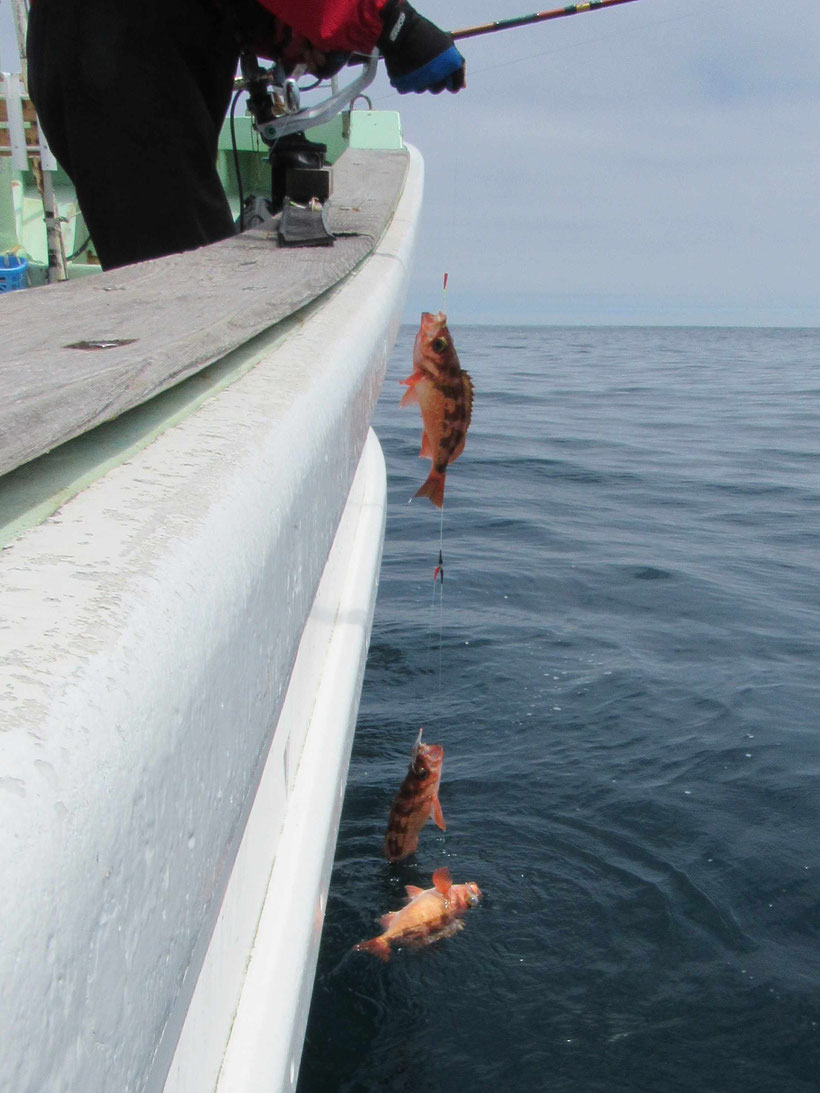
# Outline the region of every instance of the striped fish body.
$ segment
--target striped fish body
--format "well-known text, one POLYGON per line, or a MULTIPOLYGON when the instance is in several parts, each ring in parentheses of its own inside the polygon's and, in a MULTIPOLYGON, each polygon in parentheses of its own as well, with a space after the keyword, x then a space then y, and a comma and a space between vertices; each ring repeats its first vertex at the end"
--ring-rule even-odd
POLYGON ((420 732, 412 753, 410 766, 391 807, 384 843, 384 855, 390 862, 397 862, 416 850, 422 829, 431 817, 441 830, 447 830, 438 797, 444 751, 439 745, 429 745, 422 743, 420 732))
POLYGON ((387 913, 380 920, 384 933, 354 946, 356 951, 370 952, 386 962, 389 958, 391 946, 422 947, 454 934, 464 926, 460 919, 467 909, 479 904, 482 894, 475 882, 453 885, 449 870, 444 866, 433 873, 433 887, 425 890, 412 886, 406 888, 408 901, 402 909, 387 913))
POLYGON ((418 403, 422 413, 423 429, 420 457, 431 459, 433 464, 430 475, 414 496, 429 497, 434 506, 442 507, 447 466, 462 454, 471 417, 473 401, 473 386, 470 375, 462 370, 443 312, 423 313, 414 346, 414 372, 402 383, 409 387, 401 401, 402 406, 418 403))

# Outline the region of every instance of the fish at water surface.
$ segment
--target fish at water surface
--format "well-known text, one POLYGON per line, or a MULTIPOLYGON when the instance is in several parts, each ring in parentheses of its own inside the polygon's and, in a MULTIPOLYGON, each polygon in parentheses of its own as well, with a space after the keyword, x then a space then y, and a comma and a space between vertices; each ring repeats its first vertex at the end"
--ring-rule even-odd
POLYGON ((423 313, 414 344, 412 375, 401 382, 409 388, 401 400, 401 407, 418 402, 422 413, 423 429, 420 457, 432 459, 433 464, 429 476, 416 493, 416 497, 428 497, 435 506, 442 508, 447 467, 462 454, 471 418, 474 392, 471 376, 461 368, 444 312, 423 313))
POLYGON ((433 887, 425 890, 414 886, 406 886, 408 901, 403 909, 385 914, 380 920, 383 930, 382 934, 354 946, 354 951, 367 951, 385 961, 389 960, 391 945, 420 948, 452 935, 464 927, 460 919, 468 908, 476 906, 482 898, 481 890, 475 882, 454 885, 449 870, 444 866, 433 873, 433 887))
POLYGON ((391 808, 384 843, 384 854, 390 862, 396 862, 414 852, 418 845, 419 833, 431 817, 443 832, 446 828, 438 796, 444 752, 440 745, 430 745, 422 743, 421 729, 412 752, 410 766, 391 808))

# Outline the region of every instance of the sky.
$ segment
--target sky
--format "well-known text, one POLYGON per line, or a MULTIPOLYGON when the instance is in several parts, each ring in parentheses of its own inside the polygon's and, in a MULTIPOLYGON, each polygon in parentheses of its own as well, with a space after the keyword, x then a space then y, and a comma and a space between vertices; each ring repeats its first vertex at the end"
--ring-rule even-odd
MULTIPOLYGON (((400 109, 405 137, 425 159, 425 198, 406 316, 440 307, 443 273, 448 272, 447 309, 452 323, 819 326, 820 316, 820 4, 817 0, 639 0, 630 4, 464 41, 468 87, 457 95, 397 95, 382 72, 370 91, 376 109, 400 109)), ((417 0, 417 9, 445 28, 462 27, 527 13, 524 0, 417 0)), ((0 0, 0 48, 6 57, 3 17, 8 18, 9 0, 0 0)))

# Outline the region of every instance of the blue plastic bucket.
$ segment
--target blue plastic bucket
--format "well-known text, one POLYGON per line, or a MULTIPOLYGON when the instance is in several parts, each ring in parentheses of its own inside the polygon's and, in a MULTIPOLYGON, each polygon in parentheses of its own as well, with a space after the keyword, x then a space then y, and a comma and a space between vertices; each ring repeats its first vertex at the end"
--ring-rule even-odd
POLYGON ((0 293, 26 288, 26 277, 29 259, 8 253, 0 255, 0 293))

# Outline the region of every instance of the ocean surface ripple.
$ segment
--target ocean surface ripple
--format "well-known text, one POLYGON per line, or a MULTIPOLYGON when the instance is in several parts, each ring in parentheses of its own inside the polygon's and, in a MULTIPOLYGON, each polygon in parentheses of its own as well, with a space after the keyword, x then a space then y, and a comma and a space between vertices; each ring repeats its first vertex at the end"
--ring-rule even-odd
POLYGON ((298 1093, 434 1093, 455 1087, 521 1093, 817 1093, 820 1083, 820 330, 464 328, 453 331, 463 366, 473 375, 477 401, 464 455, 448 472, 443 538, 446 583, 439 601, 431 579, 439 550, 440 516, 425 500, 407 504, 430 464, 417 458, 421 427, 417 409, 398 410, 399 379, 408 374, 414 330, 402 329, 375 423, 388 463, 389 509, 382 577, 298 1093), (387 966, 350 947, 376 932, 375 916, 399 906, 405 883, 429 886, 431 872, 442 863, 486 893, 458 936, 419 952, 396 951, 387 966), (393 867, 379 857, 387 816, 419 727, 446 751, 440 796, 448 830, 426 827, 416 855, 393 867))

